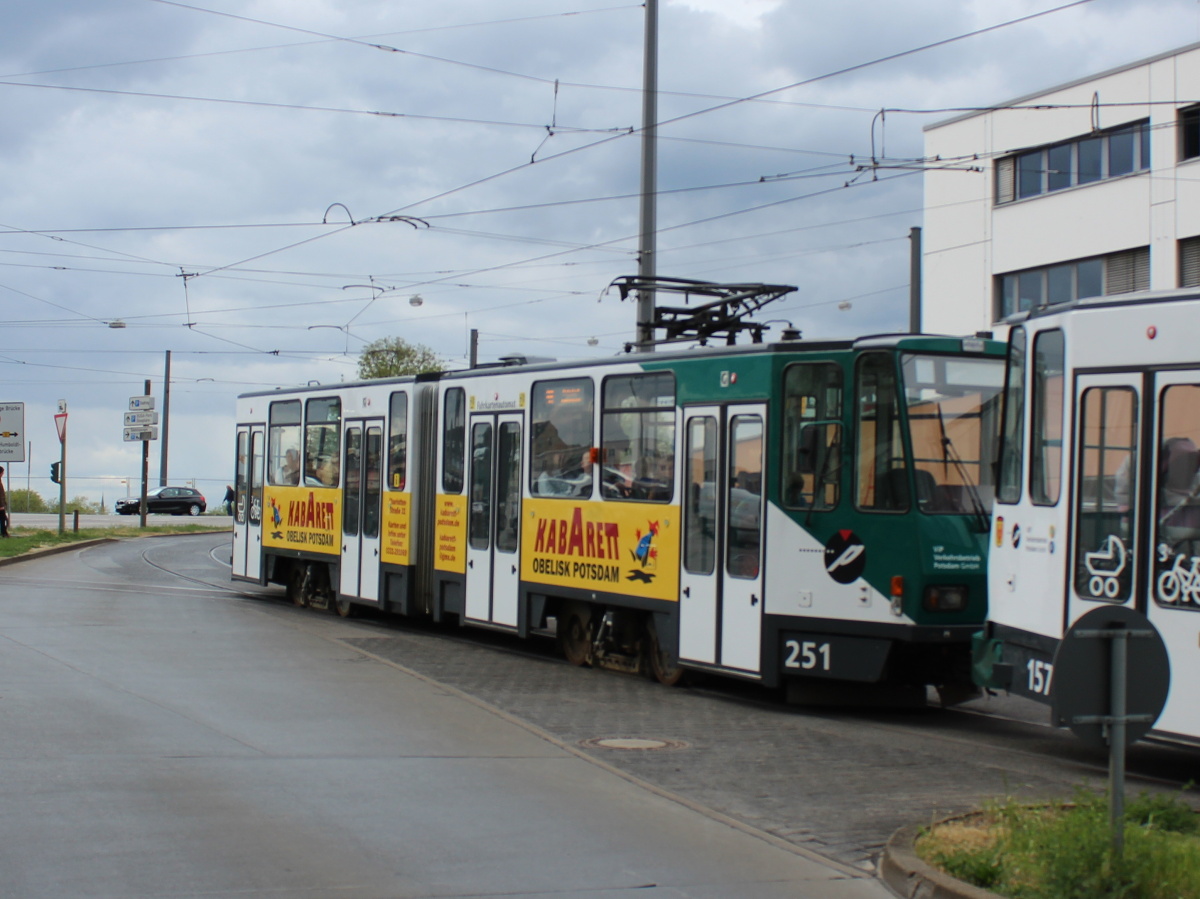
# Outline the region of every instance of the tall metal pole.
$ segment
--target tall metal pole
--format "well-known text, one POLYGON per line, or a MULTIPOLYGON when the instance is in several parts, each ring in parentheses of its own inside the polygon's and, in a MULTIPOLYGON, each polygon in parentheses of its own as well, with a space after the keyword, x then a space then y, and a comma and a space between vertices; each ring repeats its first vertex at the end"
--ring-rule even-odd
POLYGON ((910 230, 910 304, 909 329, 911 333, 921 333, 922 299, 922 228, 913 226, 910 230))
MULTIPOLYGON (((139 512, 140 516, 140 527, 145 529, 147 522, 149 455, 149 440, 141 439, 143 449, 142 454, 141 479, 139 512)), ((147 378, 144 383, 144 395, 149 396, 151 392, 151 381, 147 378)))
MULTIPOLYGON (((643 281, 654 278, 656 271, 656 159, 658 0, 646 0, 643 95, 642 150, 639 254, 639 276, 643 281)), ((643 288, 637 292, 637 342, 641 352, 653 352, 655 295, 653 288, 643 288)))
POLYGON ((168 457, 169 423, 170 386, 171 370, 171 350, 166 350, 165 355, 165 362, 162 419, 161 429, 160 486, 166 486, 168 482, 168 457))

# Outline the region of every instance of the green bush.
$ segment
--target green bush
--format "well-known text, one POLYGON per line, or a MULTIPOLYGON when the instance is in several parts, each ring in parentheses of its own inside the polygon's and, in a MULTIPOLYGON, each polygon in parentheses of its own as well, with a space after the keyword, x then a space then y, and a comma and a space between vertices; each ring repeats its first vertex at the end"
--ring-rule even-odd
POLYGON ((929 832, 918 842, 918 853, 929 862, 957 878, 1015 899, 1200 899, 1200 843, 1195 812, 1177 796, 1143 794, 1126 805, 1125 848, 1120 861, 1113 860, 1108 796, 1080 789, 1073 803, 1055 803, 1037 808, 1022 805, 1011 799, 988 805, 979 822, 971 827, 929 832))

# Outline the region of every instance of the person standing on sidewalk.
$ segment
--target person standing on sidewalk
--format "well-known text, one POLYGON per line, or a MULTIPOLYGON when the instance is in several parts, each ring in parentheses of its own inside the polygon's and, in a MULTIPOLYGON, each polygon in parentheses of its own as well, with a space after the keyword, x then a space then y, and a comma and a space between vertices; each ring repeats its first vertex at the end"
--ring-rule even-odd
POLYGON ((3 467, 0 467, 0 538, 8 538, 10 521, 9 512, 7 505, 7 497, 4 485, 3 478, 5 471, 3 467))

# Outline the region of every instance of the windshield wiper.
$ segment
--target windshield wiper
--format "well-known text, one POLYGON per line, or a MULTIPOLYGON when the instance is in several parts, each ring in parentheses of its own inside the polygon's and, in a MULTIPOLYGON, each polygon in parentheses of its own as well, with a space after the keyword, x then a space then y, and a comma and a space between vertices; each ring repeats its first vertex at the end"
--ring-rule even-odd
POLYGON ((947 460, 953 464, 966 489, 978 531, 983 534, 989 532, 989 514, 967 469, 965 464, 955 448, 946 430, 941 402, 936 404, 943 451, 943 465, 947 460))

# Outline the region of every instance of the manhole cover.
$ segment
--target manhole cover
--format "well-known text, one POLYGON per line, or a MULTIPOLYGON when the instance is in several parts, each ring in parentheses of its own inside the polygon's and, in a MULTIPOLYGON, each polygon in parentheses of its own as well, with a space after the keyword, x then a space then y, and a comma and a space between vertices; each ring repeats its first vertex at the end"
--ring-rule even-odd
POLYGON ((631 751, 652 751, 675 750, 685 748, 688 744, 682 741, 658 738, 605 737, 594 737, 579 741, 582 747, 631 751))

